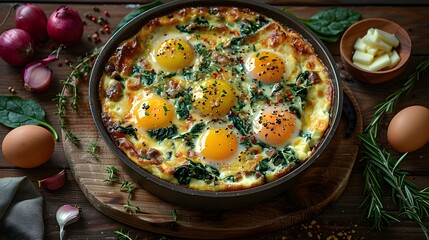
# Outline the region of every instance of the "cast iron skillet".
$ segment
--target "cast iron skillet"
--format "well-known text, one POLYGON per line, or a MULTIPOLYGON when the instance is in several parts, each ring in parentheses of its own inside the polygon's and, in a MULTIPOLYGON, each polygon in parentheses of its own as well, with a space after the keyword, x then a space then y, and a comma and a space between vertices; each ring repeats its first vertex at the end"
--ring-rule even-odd
POLYGON ((144 189, 161 198, 172 203, 202 210, 224 210, 244 207, 268 200, 281 193, 291 185, 294 179, 314 162, 324 150, 331 140, 340 121, 343 94, 341 85, 333 58, 323 43, 307 28, 280 10, 266 4, 247 0, 218 0, 214 1, 206 0, 182 0, 167 3, 150 10, 132 20, 112 36, 100 53, 95 63, 90 79, 89 95, 91 112, 97 128, 105 142, 114 153, 129 169, 129 173, 144 189), (175 185, 157 178, 141 168, 129 159, 116 145, 110 137, 101 120, 101 108, 99 100, 99 83, 106 63, 120 43, 136 34, 144 24, 156 17, 164 15, 184 7, 191 6, 230 6, 247 8, 265 15, 300 33, 313 47, 318 55, 329 71, 333 86, 333 100, 329 127, 323 139, 312 156, 304 163, 290 173, 275 181, 251 189, 226 192, 211 192, 195 190, 175 185))

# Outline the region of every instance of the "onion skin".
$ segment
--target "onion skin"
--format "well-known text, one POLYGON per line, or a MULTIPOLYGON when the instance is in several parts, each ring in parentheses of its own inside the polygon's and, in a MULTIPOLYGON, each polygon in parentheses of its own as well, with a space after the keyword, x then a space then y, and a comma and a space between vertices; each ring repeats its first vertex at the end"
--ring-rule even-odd
POLYGON ((30 34, 34 40, 34 41, 38 43, 46 41, 48 39, 47 26, 47 17, 45 13, 41 8, 36 5, 32 4, 22 4, 16 11, 15 20, 15 24, 17 28, 24 30, 30 34))
POLYGON ((33 59, 34 53, 34 42, 30 34, 25 31, 21 29, 10 29, 0 34, 0 57, 9 64, 13 66, 20 66, 24 65, 28 63, 33 59))
POLYGON ((58 44, 62 44, 68 46, 70 46, 78 42, 82 38, 84 28, 82 20, 78 13, 69 7, 67 6, 62 6, 52 13, 48 19, 47 27, 47 31, 49 36, 52 40, 58 44))

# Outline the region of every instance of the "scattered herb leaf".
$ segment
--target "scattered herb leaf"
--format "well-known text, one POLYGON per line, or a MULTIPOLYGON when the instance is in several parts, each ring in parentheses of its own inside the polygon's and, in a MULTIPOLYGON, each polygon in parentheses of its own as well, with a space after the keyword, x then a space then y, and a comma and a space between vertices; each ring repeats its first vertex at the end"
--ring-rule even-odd
POLYGON ((88 152, 91 156, 95 157, 95 155, 98 149, 97 142, 97 140, 95 140, 91 142, 87 150, 87 154, 88 152))
POLYGON ((17 96, 0 96, 0 123, 6 126, 11 128, 15 128, 24 125, 40 125, 45 127, 49 129, 53 135, 56 141, 59 139, 58 135, 55 130, 50 124, 46 122, 45 117, 45 112, 39 104, 32 100, 27 99, 27 100, 21 98, 17 96))
POLYGON ((173 209, 171 213, 173 217, 173 219, 176 223, 178 217, 177 210, 175 209, 173 209))
POLYGON ((125 233, 122 229, 120 230, 114 231, 115 236, 119 237, 118 238, 118 240, 133 240, 129 234, 129 232, 125 233))
POLYGON ((114 166, 110 166, 106 168, 106 173, 107 171, 108 175, 107 179, 104 180, 104 182, 113 183, 119 183, 119 180, 117 176, 119 172, 119 169, 114 166))

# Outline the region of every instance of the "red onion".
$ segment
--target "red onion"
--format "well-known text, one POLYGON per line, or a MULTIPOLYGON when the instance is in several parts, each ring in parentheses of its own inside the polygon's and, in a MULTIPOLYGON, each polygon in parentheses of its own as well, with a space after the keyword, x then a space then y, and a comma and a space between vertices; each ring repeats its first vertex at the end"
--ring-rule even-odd
POLYGON ((0 35, 0 57, 9 64, 14 66, 18 66, 23 65, 31 61, 33 57, 34 53, 34 42, 29 33, 23 30, 19 29, 11 29, 4 32, 0 35))
POLYGON ((17 28, 27 31, 33 38, 37 42, 42 42, 48 40, 47 25, 47 18, 43 10, 39 7, 33 4, 23 4, 17 9, 15 17, 15 24, 17 28))
POLYGON ((82 20, 77 12, 67 6, 61 6, 55 11, 51 15, 48 20, 47 27, 48 35, 54 42, 68 46, 72 45, 78 42, 82 36, 83 32, 83 24, 82 20))
POLYGON ((32 92, 40 92, 46 90, 50 85, 52 81, 52 71, 47 65, 52 62, 58 60, 58 56, 50 55, 49 57, 39 61, 35 61, 31 63, 26 66, 23 73, 24 85, 25 89, 32 92))

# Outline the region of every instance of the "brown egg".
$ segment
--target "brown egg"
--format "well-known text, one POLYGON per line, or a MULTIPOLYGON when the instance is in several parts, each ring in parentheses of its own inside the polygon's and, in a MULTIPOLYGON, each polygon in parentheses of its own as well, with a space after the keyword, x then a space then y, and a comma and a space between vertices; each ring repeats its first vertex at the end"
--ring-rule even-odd
POLYGON ((2 152, 6 160, 18 167, 25 168, 35 168, 47 162, 54 152, 55 142, 53 135, 46 129, 42 127, 33 125, 24 125, 14 129, 7 134, 3 140, 2 145, 2 152))
POLYGON ((420 106, 412 106, 405 108, 396 114, 391 121, 388 127, 387 134, 387 138, 389 143, 396 151, 401 152, 411 152, 416 150, 420 148, 426 144, 429 140, 429 111, 426 107, 420 106))

